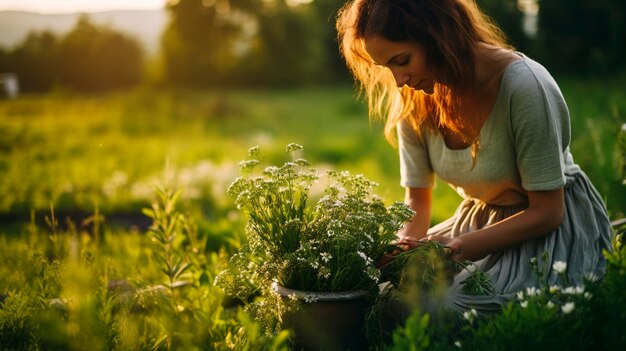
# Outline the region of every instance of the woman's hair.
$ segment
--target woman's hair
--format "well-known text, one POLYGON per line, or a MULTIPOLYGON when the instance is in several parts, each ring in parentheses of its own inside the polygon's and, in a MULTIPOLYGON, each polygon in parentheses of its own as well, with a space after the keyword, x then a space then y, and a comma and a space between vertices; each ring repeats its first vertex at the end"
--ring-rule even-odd
POLYGON ((337 23, 338 40, 342 54, 368 100, 370 117, 386 119, 385 136, 392 145, 395 140, 395 127, 398 121, 406 119, 418 133, 423 123, 432 128, 439 126, 460 135, 467 142, 478 145, 471 139, 475 132, 463 127, 463 120, 457 117, 455 92, 471 86, 475 78, 473 48, 477 41, 497 46, 509 48, 500 29, 481 11, 473 0, 352 0, 339 11, 337 23), (393 41, 413 41, 422 45, 426 51, 427 63, 432 70, 437 82, 445 82, 445 86, 436 82, 433 95, 427 95, 407 87, 398 88, 391 72, 383 67, 376 66, 364 48, 364 38, 374 35, 393 41))

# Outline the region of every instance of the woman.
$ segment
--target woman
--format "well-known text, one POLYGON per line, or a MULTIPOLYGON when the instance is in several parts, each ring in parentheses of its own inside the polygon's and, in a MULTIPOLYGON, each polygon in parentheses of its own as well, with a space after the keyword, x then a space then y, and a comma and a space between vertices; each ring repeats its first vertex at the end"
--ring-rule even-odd
POLYGON ((392 142, 397 131, 401 168, 401 183, 406 189, 406 201, 417 213, 399 234, 402 242, 413 247, 417 240, 436 240, 449 247, 454 260, 470 259, 490 275, 496 289, 496 296, 470 296, 462 293, 459 283, 466 278, 466 271, 457 275, 448 292, 446 307, 461 312, 473 308, 480 312, 497 311, 519 291, 539 283, 530 265, 531 258, 536 257, 542 266, 549 267, 549 284, 562 284, 551 265, 558 261, 565 261, 570 284, 581 284, 587 275, 601 276, 606 269, 602 249, 610 249, 612 233, 606 209, 601 198, 581 169, 576 165, 569 150, 570 124, 567 106, 555 81, 541 65, 506 45, 500 30, 481 13, 473 0, 355 0, 342 7, 337 22, 340 47, 350 69, 361 84, 368 98, 371 115, 386 118, 386 137, 392 142), (452 218, 429 228, 435 174, 451 185, 464 199, 452 218), (547 261, 541 261, 545 252, 547 261))

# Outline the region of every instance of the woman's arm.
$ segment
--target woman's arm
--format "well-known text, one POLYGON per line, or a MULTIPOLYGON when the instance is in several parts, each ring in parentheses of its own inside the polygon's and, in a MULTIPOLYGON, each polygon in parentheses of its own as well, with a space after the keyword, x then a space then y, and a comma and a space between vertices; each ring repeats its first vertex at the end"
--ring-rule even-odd
POLYGON ((518 245, 522 243, 548 234, 556 229, 562 222, 564 214, 564 201, 563 188, 549 191, 534 191, 528 192, 529 207, 522 211, 497 223, 479 230, 454 238, 431 236, 428 240, 436 240, 452 249, 452 257, 457 260, 469 259, 474 260, 482 258, 486 255, 500 250, 518 245))
POLYGON ((398 236, 401 239, 413 239, 418 240, 425 237, 430 224, 432 200, 432 188, 411 188, 407 187, 405 191, 405 202, 410 208, 416 212, 411 221, 406 223, 403 228, 399 231, 398 236))

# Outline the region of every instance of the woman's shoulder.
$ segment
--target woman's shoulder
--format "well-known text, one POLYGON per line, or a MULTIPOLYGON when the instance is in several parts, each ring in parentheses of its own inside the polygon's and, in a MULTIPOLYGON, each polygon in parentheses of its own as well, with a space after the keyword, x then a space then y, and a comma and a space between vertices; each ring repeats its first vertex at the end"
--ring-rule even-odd
POLYGON ((510 63, 503 74, 502 81, 502 87, 511 93, 528 91, 528 89, 534 90, 538 88, 541 90, 545 90, 546 88, 558 90, 558 85, 552 76, 546 68, 538 62, 520 52, 516 52, 521 58, 510 63))
POLYGON ((562 95, 559 86, 550 73, 543 65, 522 53, 517 53, 522 58, 513 62, 507 67, 502 77, 501 87, 504 96, 535 96, 539 93, 543 95, 552 95, 561 99, 562 95))

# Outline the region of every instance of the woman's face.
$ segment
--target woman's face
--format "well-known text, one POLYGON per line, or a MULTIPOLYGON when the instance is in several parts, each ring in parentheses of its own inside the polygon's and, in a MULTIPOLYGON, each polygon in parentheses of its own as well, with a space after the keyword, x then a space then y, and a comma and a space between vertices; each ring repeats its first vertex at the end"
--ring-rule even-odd
POLYGON ((426 53, 423 47, 418 43, 411 41, 390 41, 377 35, 364 38, 365 49, 373 60, 376 65, 383 66, 391 70, 398 87, 406 85, 416 90, 421 90, 427 94, 432 94, 434 89, 434 81, 432 71, 428 68, 426 53))

